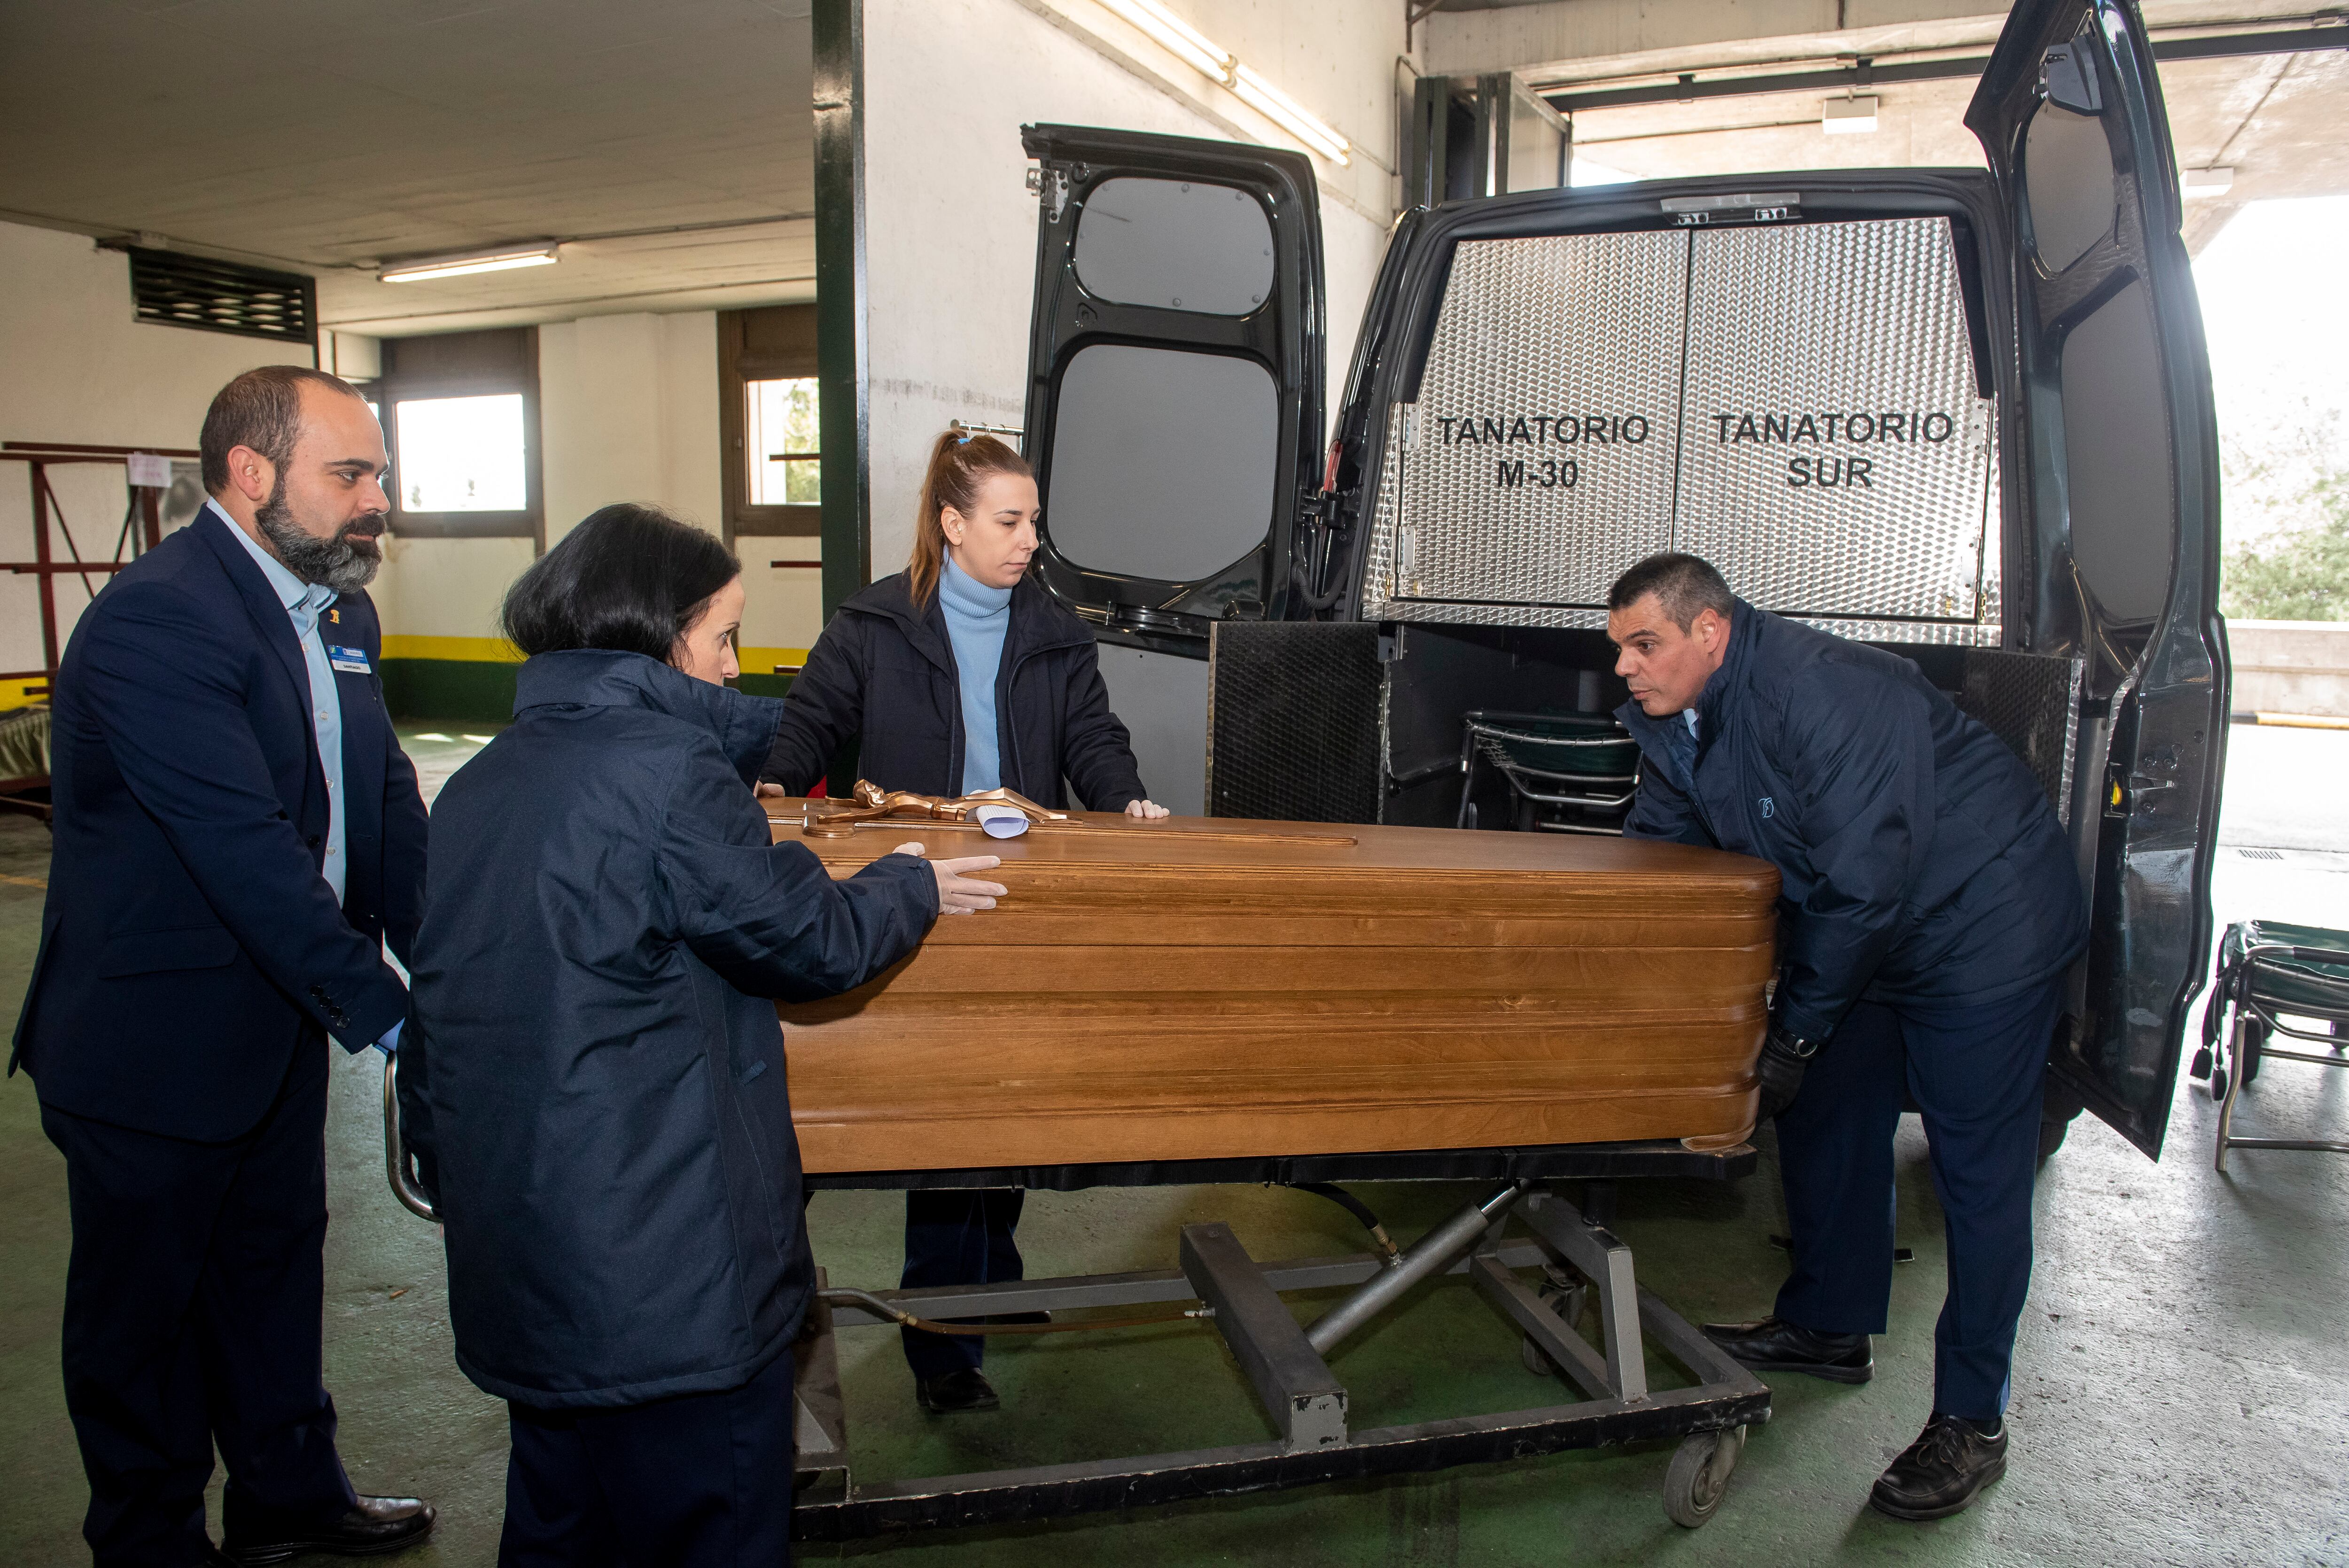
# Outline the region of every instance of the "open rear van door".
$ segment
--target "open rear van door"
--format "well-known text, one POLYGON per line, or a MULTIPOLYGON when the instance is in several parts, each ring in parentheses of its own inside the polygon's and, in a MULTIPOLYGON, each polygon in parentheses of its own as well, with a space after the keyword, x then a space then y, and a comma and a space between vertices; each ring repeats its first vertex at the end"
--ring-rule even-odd
POLYGON ((2006 542, 2009 646, 2085 661, 2075 792, 2070 817, 2093 901, 2093 933, 2074 1035, 2051 1057, 2054 1076, 2148 1155, 2159 1155, 2190 1006, 2204 982, 2212 932, 2209 896, 2228 716, 2228 656, 2218 607, 2218 453, 2207 358, 2180 218, 2175 161, 2150 44, 2135 6, 2119 0, 2025 0, 2014 8, 1967 114, 2013 219, 2016 340, 2025 406, 2006 425, 2003 471, 2023 491, 2006 542))
POLYGON ((1038 166, 1040 221, 1025 430, 1043 505, 1040 580, 1097 627, 1103 643, 1205 660, 1213 623, 1279 614, 1295 513, 1302 492, 1317 490, 1323 412, 1324 288, 1316 181, 1306 156, 1251 145, 1046 124, 1023 129, 1023 146, 1038 166))

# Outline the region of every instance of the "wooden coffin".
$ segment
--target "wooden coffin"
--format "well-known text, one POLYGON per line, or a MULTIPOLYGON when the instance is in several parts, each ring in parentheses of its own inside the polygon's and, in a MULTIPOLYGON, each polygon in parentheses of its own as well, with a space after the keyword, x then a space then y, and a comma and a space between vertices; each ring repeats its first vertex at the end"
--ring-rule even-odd
POLYGON ((850 838, 803 837, 796 799, 768 802, 775 837, 805 843, 840 877, 912 839, 934 855, 999 853, 1009 897, 992 913, 940 920, 920 950, 864 987, 824 1003, 781 1006, 802 1163, 812 1172, 887 1171, 1484 1148, 1677 1138, 1702 1149, 1735 1144, 1752 1127, 1779 879, 1765 862, 1713 851, 1609 838, 1177 818, 1151 823, 1096 813, 999 841, 958 824, 900 821, 861 825, 850 838))

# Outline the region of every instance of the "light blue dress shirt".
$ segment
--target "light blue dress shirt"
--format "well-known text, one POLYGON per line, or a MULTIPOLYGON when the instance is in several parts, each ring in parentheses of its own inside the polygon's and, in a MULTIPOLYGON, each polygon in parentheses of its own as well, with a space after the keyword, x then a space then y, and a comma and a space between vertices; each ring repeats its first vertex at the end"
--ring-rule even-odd
MULTIPOLYGON (((309 686, 309 707, 317 752, 329 796, 330 818, 320 872, 340 904, 347 895, 347 875, 342 722, 338 690, 319 628, 319 616, 339 598, 334 590, 303 582, 259 544, 214 500, 206 504, 255 562, 285 609, 304 655, 309 686)), ((378 1045, 388 1052, 396 1047, 401 1026, 397 1022, 378 1045)))

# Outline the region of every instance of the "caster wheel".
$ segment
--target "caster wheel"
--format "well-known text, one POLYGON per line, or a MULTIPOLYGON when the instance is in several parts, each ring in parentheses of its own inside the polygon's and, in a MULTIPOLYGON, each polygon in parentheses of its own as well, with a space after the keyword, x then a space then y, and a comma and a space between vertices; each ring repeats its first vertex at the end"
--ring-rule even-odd
POLYGON ((1745 1428, 1740 1427, 1729 1430, 1694 1434, 1684 1440, 1671 1460, 1665 1482, 1664 1504, 1667 1514, 1674 1523, 1695 1530, 1709 1522, 1719 1507, 1745 1441, 1745 1428))
POLYGON ((2214 1068, 2210 1077, 2209 1089, 2210 1099, 2215 1102, 2222 1102, 2226 1097, 2229 1078, 2227 1070, 2223 1068, 2214 1068))
MULTIPOLYGON (((1578 1325, 1587 1300, 1587 1286, 1577 1285, 1565 1291, 1546 1285, 1540 1292, 1541 1300, 1569 1326, 1578 1325)), ((1536 1376, 1553 1377, 1560 1375, 1560 1369, 1544 1349, 1529 1336, 1521 1337, 1521 1361, 1526 1370, 1536 1376)))
POLYGON ((2189 1068, 2189 1077, 2198 1080, 2209 1078, 2213 1063, 2212 1052, 2208 1047, 2198 1049, 2191 1060, 2189 1068))
POLYGON ((2271 1033, 2264 1026, 2254 1026, 2246 1029, 2241 1039, 2238 1066, 2240 1082, 2247 1087, 2255 1080, 2259 1073, 2265 1045, 2271 1033))

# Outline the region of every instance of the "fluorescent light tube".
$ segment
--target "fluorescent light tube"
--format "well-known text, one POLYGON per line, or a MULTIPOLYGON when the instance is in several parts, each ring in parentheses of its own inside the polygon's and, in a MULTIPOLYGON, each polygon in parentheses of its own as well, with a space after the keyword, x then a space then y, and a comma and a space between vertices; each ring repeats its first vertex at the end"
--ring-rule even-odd
POLYGON ((1233 57, 1180 18, 1157 0, 1102 0, 1103 4, 1173 53, 1223 85, 1230 85, 1233 57))
POLYGON ((1870 96, 1827 98, 1823 104, 1822 129, 1826 134, 1863 134, 1875 132, 1878 129, 1878 98, 1870 96))
POLYGON ((1232 87, 1236 94, 1332 161, 1347 166, 1350 145, 1346 139, 1245 65, 1239 65, 1232 87))
POLYGON ((405 263, 379 272, 378 281, 388 284, 418 282, 477 273, 554 263, 558 260, 556 244, 549 243, 532 247, 483 253, 405 263))

